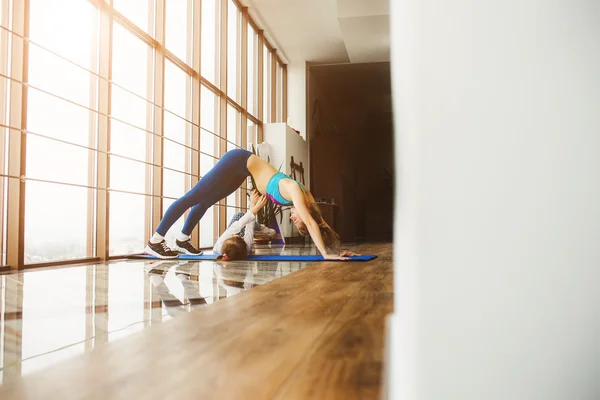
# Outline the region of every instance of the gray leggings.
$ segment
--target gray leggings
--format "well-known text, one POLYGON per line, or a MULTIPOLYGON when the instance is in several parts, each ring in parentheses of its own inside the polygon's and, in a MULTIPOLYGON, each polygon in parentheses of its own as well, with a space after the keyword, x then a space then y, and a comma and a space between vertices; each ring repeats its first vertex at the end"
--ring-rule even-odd
MULTIPOLYGON (((228 228, 235 222, 241 219, 245 214, 245 213, 240 212, 236 212, 229 223, 227 227, 228 228)), ((245 231, 245 227, 243 227, 240 232, 239 236, 242 237, 244 237, 245 231)), ((260 226, 261 225, 256 222, 255 223, 255 229, 259 229, 260 226)))

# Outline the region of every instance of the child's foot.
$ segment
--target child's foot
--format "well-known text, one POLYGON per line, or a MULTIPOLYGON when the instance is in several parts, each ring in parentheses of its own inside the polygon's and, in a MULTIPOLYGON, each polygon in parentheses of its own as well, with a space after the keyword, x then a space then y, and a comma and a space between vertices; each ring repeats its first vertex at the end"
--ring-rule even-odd
POLYGON ((160 241, 162 242, 156 243, 152 243, 149 241, 145 249, 144 248, 145 253, 149 254, 161 259, 171 259, 176 258, 180 254, 176 251, 170 249, 165 240, 160 241))
POLYGON ((176 239, 175 245, 173 249, 185 254, 192 255, 200 255, 204 252, 197 249, 192 245, 191 240, 192 239, 189 239, 185 241, 181 241, 176 239))
POLYGON ((258 228, 254 232, 256 236, 270 236, 275 235, 276 231, 274 229, 268 228, 265 225, 261 224, 260 224, 258 228))

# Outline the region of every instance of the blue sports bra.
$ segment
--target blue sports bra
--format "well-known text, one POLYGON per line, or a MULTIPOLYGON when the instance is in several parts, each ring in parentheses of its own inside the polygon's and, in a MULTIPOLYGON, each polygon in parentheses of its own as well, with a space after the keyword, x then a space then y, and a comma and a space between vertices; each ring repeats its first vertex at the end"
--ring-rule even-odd
MULTIPOLYGON (((293 203, 285 199, 281 194, 279 190, 279 182, 283 179, 293 179, 281 172, 279 172, 272 177, 267 184, 266 191, 266 196, 275 204, 281 206, 285 206, 290 205, 293 203)), ((303 192, 306 192, 306 188, 300 182, 293 180, 299 185, 303 192)))

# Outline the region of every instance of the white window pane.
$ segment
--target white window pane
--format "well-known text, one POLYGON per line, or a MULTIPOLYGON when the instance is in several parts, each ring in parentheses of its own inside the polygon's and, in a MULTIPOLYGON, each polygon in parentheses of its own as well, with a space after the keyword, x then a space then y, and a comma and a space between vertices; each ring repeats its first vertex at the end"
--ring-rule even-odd
POLYGON ((111 132, 111 136, 110 143, 111 153, 129 157, 142 161, 146 161, 148 159, 147 155, 151 152, 153 147, 152 144, 153 135, 150 133, 142 129, 136 128, 116 120, 110 120, 111 132))
POLYGON ((90 118, 90 111, 39 91, 32 89, 28 91, 27 127, 29 131, 41 134, 73 143, 88 146, 89 142, 90 118))
POLYGON ((277 113, 276 118, 276 122, 287 122, 283 120, 283 67, 278 61, 276 71, 276 99, 277 103, 276 110, 277 113))
POLYGON ((88 197, 90 189, 73 186, 31 181, 26 181, 25 212, 25 263, 36 263, 83 258, 87 256, 87 223, 88 197))
POLYGON ((241 114, 232 106, 228 105, 227 112, 227 133, 228 149, 235 148, 241 144, 241 114))
POLYGON ((202 85, 201 90, 201 127, 206 130, 216 134, 220 133, 219 132, 218 114, 219 110, 218 97, 214 92, 202 85))
POLYGON ((214 244, 216 239, 214 236, 214 227, 216 212, 216 206, 211 206, 207 211, 200 221, 200 247, 208 247, 212 248, 214 244))
POLYGON ((164 100, 164 108, 183 118, 187 118, 187 106, 189 102, 188 100, 191 94, 191 80, 187 73, 170 61, 166 59, 165 64, 164 100))
POLYGON ((256 117, 258 116, 258 42, 258 34, 250 25, 248 28, 248 73, 247 71, 248 79, 248 102, 247 106, 248 112, 256 117))
POLYGON ((191 150, 188 148, 173 142, 166 140, 165 139, 163 148, 164 154, 164 167, 170 168, 185 172, 191 172, 191 150))
POLYGON ((210 155, 217 157, 218 156, 217 151, 216 144, 219 139, 213 133, 206 131, 202 129, 201 132, 201 141, 200 146, 202 153, 210 155))
POLYGON ((30 46, 29 55, 29 60, 28 79, 30 84, 35 87, 89 108, 96 109, 95 101, 90 102, 90 91, 93 75, 83 69, 76 66, 36 46, 30 46))
POLYGON ((184 145, 191 146, 192 124, 184 119, 168 112, 163 113, 164 119, 164 136, 184 145))
POLYGON ((163 170, 163 192, 164 196, 175 198, 178 198, 182 196, 186 193, 186 181, 189 183, 191 180, 190 176, 185 174, 174 171, 168 170, 163 170))
MULTIPOLYGON (((88 185, 88 174, 89 168, 88 164, 91 150, 59 142, 49 139, 32 135, 28 135, 27 140, 26 149, 27 153, 26 162, 27 177, 46 180, 83 185, 88 185)), ((94 157, 95 153, 90 155, 94 157)))
POLYGON ((219 86, 219 61, 220 31, 220 26, 219 22, 220 18, 219 5, 220 0, 203 0, 202 3, 201 39, 202 37, 201 50, 201 75, 212 83, 219 86))
POLYGON ((116 86, 112 86, 111 109, 111 116, 117 119, 133 125, 141 129, 146 129, 152 116, 152 107, 148 107, 149 103, 145 100, 134 95, 116 86))
POLYGON ((148 239, 145 233, 146 203, 150 198, 146 196, 126 193, 114 192, 110 192, 110 232, 109 255, 121 255, 138 253, 142 252, 148 239))
POLYGON ((148 59, 152 57, 153 53, 153 49, 140 39, 132 32, 127 28, 115 21, 113 25, 112 73, 112 81, 146 99, 152 99, 152 84, 149 85, 148 78, 152 76, 153 63, 148 64, 148 59))
POLYGON ((233 1, 229 0, 228 5, 228 12, 227 57, 227 92, 229 96, 239 103, 241 96, 240 83, 241 85, 241 70, 240 66, 241 62, 241 45, 240 41, 241 37, 241 13, 233 1))
POLYGON ((97 16, 97 8, 88 1, 74 0, 51 1, 45 0, 30 0, 30 13, 29 36, 32 41, 76 63, 89 69, 93 69, 91 63, 91 43, 95 33, 97 16))
POLYGON ((231 220, 236 212, 238 212, 239 208, 237 206, 239 205, 238 202, 239 191, 236 191, 227 197, 227 212, 226 210, 227 217, 227 226, 231 220))
MULTIPOLYGON (((0 201, 1 204, 0 209, 0 228, 2 231, 0 243, 0 262, 2 265, 6 265, 6 247, 7 217, 7 201, 0 201)), ((3 177, 0 177, 0 190, 2 194, 2 198, 4 198, 4 194, 7 190, 7 178, 3 177)))
POLYGON ((146 190, 146 181, 145 177, 147 172, 147 164, 137 161, 131 160, 116 156, 109 156, 110 166, 110 188, 116 190, 120 190, 124 191, 149 194, 146 190))
POLYGON ((271 101, 272 97, 271 92, 271 78, 272 74, 271 61, 271 55, 267 46, 264 44, 263 51, 263 111, 262 122, 271 122, 271 101))
MULTIPOLYGON (((149 23, 150 10, 154 7, 154 1, 144 0, 113 0, 113 5, 117 11, 118 11, 144 31, 152 35, 154 35, 150 28, 153 24, 149 23)), ((41 2, 45 0, 37 0, 41 2)))
POLYGON ((253 145, 255 149, 256 148, 258 136, 258 128, 255 124, 255 123, 248 119, 247 124, 247 150, 251 151, 253 145))
POLYGON ((200 156, 200 168, 201 166, 200 174, 201 176, 205 176, 216 164, 218 160, 212 157, 202 154, 200 156))
POLYGON ((172 52, 176 56, 185 62, 191 65, 192 46, 191 33, 188 37, 188 33, 192 28, 192 23, 191 18, 193 15, 193 6, 194 2, 189 0, 167 0, 165 3, 165 38, 166 48, 172 52))

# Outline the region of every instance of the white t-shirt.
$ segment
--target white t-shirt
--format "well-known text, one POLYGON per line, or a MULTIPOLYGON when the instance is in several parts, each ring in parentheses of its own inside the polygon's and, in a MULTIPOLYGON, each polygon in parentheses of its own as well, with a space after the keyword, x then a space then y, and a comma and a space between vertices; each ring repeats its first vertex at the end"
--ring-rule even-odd
POLYGON ((256 217, 249 209, 246 214, 240 219, 232 224, 219 238, 215 244, 213 248, 213 253, 218 255, 222 255, 221 247, 222 247, 224 241, 240 233, 240 232, 245 225, 245 233, 243 238, 246 243, 249 253, 252 247, 254 232, 254 225, 256 217))

